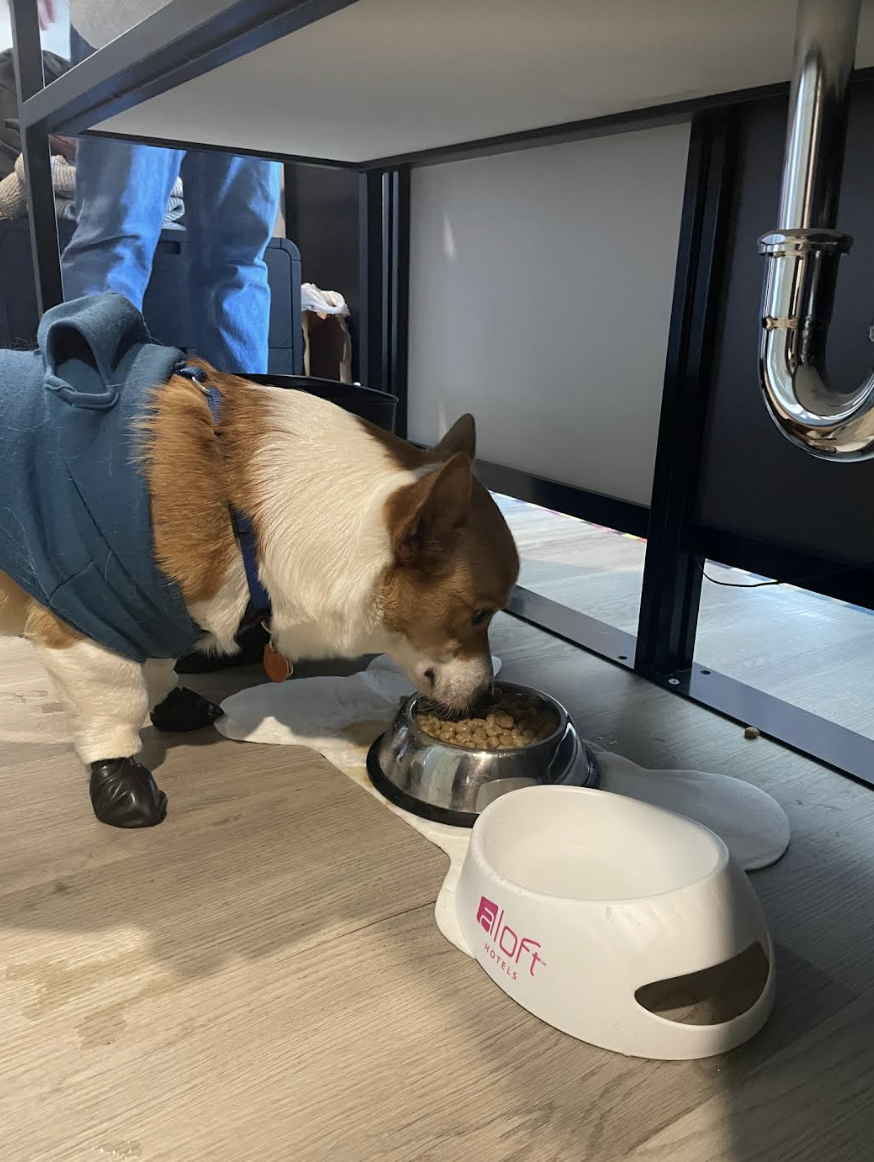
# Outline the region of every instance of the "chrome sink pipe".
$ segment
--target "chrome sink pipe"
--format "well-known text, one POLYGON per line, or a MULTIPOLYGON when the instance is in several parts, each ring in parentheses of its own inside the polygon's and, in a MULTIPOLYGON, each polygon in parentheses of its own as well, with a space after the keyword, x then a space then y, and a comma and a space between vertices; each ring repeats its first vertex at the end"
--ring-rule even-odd
POLYGON ((766 258, 759 360, 761 385, 770 414, 786 438, 816 457, 847 462, 874 457, 874 373, 857 389, 846 393, 830 385, 825 368, 825 350, 840 257, 850 249, 852 237, 835 229, 844 154, 848 83, 854 62, 861 0, 799 0, 789 114, 777 229, 759 239, 759 250, 766 258))

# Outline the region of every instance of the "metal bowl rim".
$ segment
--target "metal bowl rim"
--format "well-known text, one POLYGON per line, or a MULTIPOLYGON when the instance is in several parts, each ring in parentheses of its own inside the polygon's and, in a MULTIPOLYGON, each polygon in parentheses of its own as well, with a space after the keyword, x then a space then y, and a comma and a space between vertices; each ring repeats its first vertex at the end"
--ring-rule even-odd
POLYGON ((412 711, 416 703, 427 696, 415 691, 405 702, 401 710, 407 728, 425 745, 477 756, 491 756, 510 755, 533 752, 551 742, 561 740, 573 722, 566 708, 554 697, 543 691, 517 683, 497 680, 494 684, 495 688, 532 693, 545 701, 557 712, 559 722, 554 731, 546 737, 528 745, 497 750, 465 747, 436 738, 421 729, 416 721, 412 711))

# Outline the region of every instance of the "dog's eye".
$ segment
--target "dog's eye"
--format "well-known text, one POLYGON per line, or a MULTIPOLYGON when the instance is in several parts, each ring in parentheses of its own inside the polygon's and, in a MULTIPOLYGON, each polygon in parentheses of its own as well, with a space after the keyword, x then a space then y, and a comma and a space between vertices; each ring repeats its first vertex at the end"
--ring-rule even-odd
POLYGON ((472 618, 472 625, 477 626, 481 625, 492 616, 492 610, 480 610, 475 613, 472 618))

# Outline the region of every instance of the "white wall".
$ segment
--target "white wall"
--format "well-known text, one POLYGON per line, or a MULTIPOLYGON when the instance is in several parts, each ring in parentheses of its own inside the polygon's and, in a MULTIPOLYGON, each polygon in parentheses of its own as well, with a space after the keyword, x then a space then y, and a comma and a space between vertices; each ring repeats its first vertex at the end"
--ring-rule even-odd
POLYGON ((646 505, 650 498, 689 135, 685 124, 414 170, 412 185, 409 384, 411 438, 434 441, 465 409, 477 415, 482 458, 646 505))
MULTIPOLYGON (((41 40, 44 49, 51 51, 65 58, 69 59, 69 0, 55 0, 57 18, 52 27, 42 34, 41 40)), ((8 0, 0 0, 0 51, 11 47, 12 41, 8 0)))

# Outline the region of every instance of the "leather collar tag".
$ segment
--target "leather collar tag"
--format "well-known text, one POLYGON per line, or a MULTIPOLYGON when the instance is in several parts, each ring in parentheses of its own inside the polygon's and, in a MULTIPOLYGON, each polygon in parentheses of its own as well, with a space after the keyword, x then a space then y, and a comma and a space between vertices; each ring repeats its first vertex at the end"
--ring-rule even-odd
POLYGON ((264 670, 272 682, 285 682, 292 672, 292 668, 288 660, 274 648, 271 641, 264 646, 263 662, 264 670))

